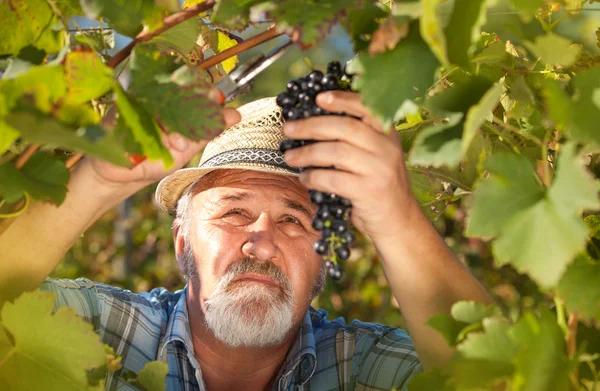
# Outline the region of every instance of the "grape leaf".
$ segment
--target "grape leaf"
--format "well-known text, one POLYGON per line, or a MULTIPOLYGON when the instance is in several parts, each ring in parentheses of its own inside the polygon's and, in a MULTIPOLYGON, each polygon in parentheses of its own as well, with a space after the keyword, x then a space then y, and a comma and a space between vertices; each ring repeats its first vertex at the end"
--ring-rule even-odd
POLYGON ((105 360, 104 348, 98 335, 94 333, 92 325, 79 318, 73 309, 66 307, 60 308, 52 315, 55 294, 36 291, 24 293, 12 303, 6 302, 3 306, 0 327, 0 388, 10 390, 45 390, 49 391, 92 390, 100 391, 103 387, 89 387, 87 381, 86 370, 103 365, 105 360))
POLYGON ((0 54, 18 54, 21 48, 31 45, 43 50, 47 53, 55 53, 59 51, 63 44, 63 35, 61 31, 55 28, 60 21, 53 12, 51 8, 46 0, 12 0, 0 2, 0 20, 2 21, 0 33, 2 37, 0 41, 0 54))
POLYGON ((448 58, 450 62, 465 68, 469 68, 469 58, 471 57, 474 47, 474 43, 480 38, 480 28, 485 22, 486 8, 484 0, 456 0, 454 4, 454 9, 449 24, 444 32, 446 36, 452 38, 447 40, 447 48, 448 58))
POLYGON ((539 321, 532 313, 526 313, 509 331, 510 338, 520 347, 520 351, 516 356, 514 361, 517 372, 516 376, 520 379, 521 385, 519 389, 525 391, 551 390, 556 391, 566 391, 570 389, 569 382, 569 373, 574 364, 567 359, 564 335, 556 321, 556 317, 546 309, 540 307, 541 317, 539 321))
POLYGON ((100 53, 107 49, 111 49, 115 47, 115 34, 114 30, 110 29, 106 29, 104 30, 97 30, 77 32, 73 36, 73 40, 77 43, 88 47, 99 53, 100 53))
POLYGON ((224 122, 220 106, 215 102, 208 98, 207 94, 211 91, 212 87, 206 80, 202 72, 196 68, 184 66, 173 73, 170 78, 153 84, 149 84, 135 90, 135 96, 140 103, 148 112, 153 113, 157 122, 168 132, 178 132, 191 139, 196 140, 213 137, 224 129, 224 122))
POLYGON ((562 90, 556 82, 547 82, 545 85, 544 94, 546 99, 546 103, 552 119, 569 133, 574 140, 583 142, 600 143, 600 132, 598 132, 595 122, 600 116, 600 108, 594 102, 594 96, 595 92, 600 86, 600 67, 594 67, 579 73, 572 80, 569 87, 574 91, 570 99, 566 92, 562 90))
POLYGON ((369 41, 368 36, 377 30, 379 24, 377 20, 386 16, 387 12, 375 4, 368 3, 363 6, 365 7, 351 9, 348 14, 348 16, 343 22, 346 31, 350 34, 354 47, 354 52, 358 52, 367 48, 369 41))
POLYGON ((520 15, 524 21, 529 22, 532 18, 536 14, 538 9, 544 6, 546 0, 510 0, 510 5, 515 9, 521 12, 520 15))
POLYGON ((16 129, 6 122, 0 118, 0 155, 4 154, 10 147, 13 143, 13 142, 17 140, 20 135, 17 129, 16 129))
POLYGON ((557 289, 557 294, 563 299, 568 310, 573 313, 577 313, 579 319, 589 321, 593 319, 600 322, 600 290, 596 289, 590 289, 590 287, 596 287, 600 286, 600 264, 583 255, 579 255, 567 269, 558 284, 557 289))
POLYGON ((159 361, 153 361, 144 365, 138 374, 137 380, 143 387, 145 391, 164 391, 166 387, 166 381, 165 379, 168 372, 168 367, 167 363, 159 361))
POLYGON ((514 367, 511 363, 500 361, 493 361, 477 359, 461 359, 452 362, 452 370, 453 378, 460 390, 491 390, 494 386, 501 390, 506 388, 499 388, 499 378, 506 378, 514 373, 514 367))
POLYGON ((26 192, 35 200, 45 201, 47 200, 59 205, 63 202, 66 196, 69 171, 63 162, 54 159, 43 153, 37 153, 19 170, 14 166, 12 162, 6 163, 0 166, 0 192, 7 203, 13 203, 22 198, 26 192))
POLYGON ((440 15, 440 8, 449 5, 445 0, 423 0, 421 3, 422 9, 422 13, 420 25, 420 31, 421 35, 432 51, 440 62, 445 65, 449 64, 448 54, 446 47, 446 37, 440 15))
POLYGON ((450 113, 448 122, 427 128, 417 135, 410 152, 408 160, 410 164, 438 167, 446 166, 451 167, 456 167, 460 161, 461 157, 462 113, 450 113))
POLYGON ((162 143, 161 131, 153 117, 146 111, 141 103, 135 97, 128 95, 118 84, 115 89, 116 95, 116 102, 120 115, 117 126, 126 126, 130 130, 136 141, 140 146, 145 156, 151 160, 158 160, 162 158, 165 168, 169 168, 173 163, 173 159, 166 147, 162 143))
POLYGON ((25 112, 14 112, 5 118, 6 122, 11 126, 19 131, 25 141, 46 144, 56 145, 68 150, 79 152, 97 157, 118 165, 125 166, 131 165, 126 158, 126 152, 120 144, 117 138, 111 133, 107 133, 97 126, 93 126, 77 129, 72 129, 52 118, 25 112), (87 136, 93 132, 94 137, 87 136))
POLYGON ((585 217, 584 221, 588 227, 589 231, 589 236, 590 238, 599 239, 600 241, 600 216, 596 215, 590 215, 585 217))
POLYGON ((478 323, 489 317, 502 315, 502 313, 498 307, 493 305, 486 305, 482 303, 473 301, 460 301, 452 305, 451 312, 452 317, 458 321, 470 324, 473 323, 478 323))
POLYGON ((454 391, 457 389, 453 384, 451 377, 443 372, 441 368, 433 368, 433 369, 418 374, 408 383, 408 391, 429 391, 433 390, 444 391, 454 391))
POLYGON ((169 78, 171 73, 179 67, 174 62, 174 57, 166 55, 162 55, 155 45, 145 44, 138 44, 133 50, 130 58, 129 67, 131 74, 131 79, 129 89, 132 93, 145 88, 151 88, 161 79, 169 78))
POLYGON ((500 152, 489 158, 486 167, 490 172, 490 177, 477 183, 473 196, 473 202, 465 233, 468 236, 490 237, 496 235, 502 231, 510 218, 532 206, 543 198, 544 193, 539 180, 531 163, 523 156, 500 152))
POLYGON ((385 52, 373 57, 364 52, 359 54, 349 65, 349 72, 358 73, 353 82, 353 88, 359 91, 363 102, 377 118, 387 125, 399 120, 404 116, 403 105, 419 97, 424 96, 427 89, 433 81, 435 71, 439 64, 437 60, 425 42, 421 39, 417 22, 412 22, 409 27, 409 34, 393 50, 385 52), (389 80, 402 80, 402 83, 390 83, 389 80))
POLYGON ((175 52, 185 57, 194 49, 197 40, 200 33, 201 23, 195 18, 191 18, 174 26, 160 34, 152 38, 146 45, 155 45, 155 47, 161 51, 168 52, 175 52))
POLYGON ((106 66, 95 52, 91 51, 70 52, 65 59, 65 80, 68 90, 64 103, 67 104, 81 104, 89 102, 92 99, 98 98, 110 91, 113 85, 113 74, 112 69, 106 66))
POLYGON ((545 35, 536 37, 535 42, 524 42, 525 46, 545 63, 552 66, 559 66, 565 68, 574 64, 583 47, 580 45, 573 45, 571 41, 558 35, 551 33, 545 35))
POLYGON ((387 50, 392 50, 398 43, 401 39, 405 38, 409 31, 409 24, 406 17, 399 17, 389 16, 384 22, 380 24, 379 28, 373 33, 371 41, 368 48, 368 53, 373 56, 386 51, 387 50))
MULTIPOLYGON (((237 45, 237 41, 231 38, 222 32, 217 31, 217 44, 215 50, 218 53, 222 52, 233 47, 237 45)), ((233 56, 221 62, 221 63, 226 73, 230 73, 236 66, 239 61, 238 56, 233 56)))
POLYGON ((497 83, 487 91, 481 99, 479 103, 470 108, 466 116, 462 138, 461 146, 463 155, 467 152, 476 133, 479 128, 492 113, 498 104, 502 95, 502 84, 497 83))
POLYGON ((442 337, 446 340, 449 346, 455 346, 457 343, 458 337, 463 329, 468 326, 468 323, 461 322, 446 314, 437 314, 428 320, 426 324, 434 329, 440 333, 442 337))
POLYGON ((244 30, 248 25, 250 8, 255 5, 265 1, 263 0, 218 0, 213 10, 211 21, 212 24, 217 24, 239 31, 244 30))
POLYGON ((550 287, 556 284, 575 255, 584 250, 587 236, 587 229, 579 214, 585 209, 596 209, 600 207, 597 194, 600 189, 598 181, 592 179, 590 175, 585 171, 581 157, 576 154, 574 143, 567 143, 562 147, 555 179, 545 197, 525 211, 515 212, 502 229, 502 233, 493 244, 493 250, 498 264, 512 263, 519 271, 528 273, 535 280, 544 287, 550 287), (538 227, 545 227, 541 231, 538 227))
POLYGON ((296 32, 298 33, 298 41, 302 47, 310 47, 315 45, 324 39, 341 17, 346 15, 348 11, 361 6, 362 0, 323 0, 316 2, 312 0, 281 0, 275 3, 268 2, 255 6, 258 12, 266 12, 269 17, 275 20, 277 27, 291 36, 296 32))
POLYGON ((144 25, 148 26, 150 31, 162 23, 162 15, 165 10, 157 5, 154 0, 140 0, 136 1, 116 0, 81 0, 81 6, 87 17, 94 19, 101 17, 107 19, 110 25, 119 33, 133 38, 141 31, 144 25))
POLYGON ((13 106, 20 97, 26 96, 32 98, 27 101, 40 110, 47 113, 51 112, 60 99, 66 95, 67 89, 64 77, 64 71, 62 66, 32 66, 24 73, 19 74, 16 78, 7 80, 0 80, 0 90, 7 102, 9 108, 13 106), (40 80, 45 81, 40 84, 40 80))

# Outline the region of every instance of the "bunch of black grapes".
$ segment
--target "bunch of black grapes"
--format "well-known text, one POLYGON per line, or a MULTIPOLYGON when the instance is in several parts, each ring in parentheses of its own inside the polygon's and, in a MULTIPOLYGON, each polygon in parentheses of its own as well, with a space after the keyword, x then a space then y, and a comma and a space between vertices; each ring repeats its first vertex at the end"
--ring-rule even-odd
MULTIPOLYGON (((350 246, 355 238, 348 225, 351 214, 351 201, 340 196, 310 189, 309 193, 311 202, 319 206, 312 224, 314 228, 322 233, 322 238, 314 244, 314 250, 322 257, 328 268, 330 277, 336 281, 342 278, 342 269, 338 260, 347 260, 350 255, 350 246)), ((328 64, 326 75, 316 69, 305 77, 287 82, 287 90, 277 96, 277 104, 283 109, 282 113, 285 120, 292 120, 305 119, 313 116, 328 115, 347 115, 341 112, 332 113, 325 110, 316 105, 315 98, 319 92, 334 90, 350 90, 351 75, 345 74, 339 62, 335 61, 328 64)), ((280 147, 281 152, 311 144, 318 140, 306 140, 286 139, 281 142, 280 147)), ((299 170, 309 169, 314 167, 304 167, 299 170)))

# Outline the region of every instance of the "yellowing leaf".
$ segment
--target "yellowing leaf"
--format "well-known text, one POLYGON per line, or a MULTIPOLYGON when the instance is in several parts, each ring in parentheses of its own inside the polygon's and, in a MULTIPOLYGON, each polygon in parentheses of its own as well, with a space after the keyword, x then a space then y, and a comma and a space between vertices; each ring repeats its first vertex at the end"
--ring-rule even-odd
POLYGON ((438 9, 446 0, 423 0, 421 3, 423 12, 420 24, 420 32, 423 39, 429 46, 432 51, 440 62, 445 65, 449 63, 446 47, 446 38, 440 18, 438 9))
POLYGON ((17 130, 3 120, 0 119, 0 156, 8 150, 8 149, 19 136, 20 134, 17 130))
MULTIPOLYGON (((237 45, 237 41, 231 38, 224 33, 218 30, 217 35, 217 45, 215 49, 216 52, 222 52, 228 49, 237 45)), ((238 56, 234 56, 227 59, 221 63, 226 73, 230 73, 235 67, 239 61, 238 56)))
POLYGON ((38 390, 53 391, 98 390, 102 387, 88 387, 86 370, 103 365, 105 360, 104 348, 98 335, 94 333, 92 325, 79 318, 71 308, 62 307, 52 315, 54 304, 54 294, 37 291, 23 294, 12 303, 8 302, 3 306, 0 327, 0 390, 38 390))
POLYGON ((368 49, 369 54, 372 56, 387 50, 392 50, 397 45, 400 40, 408 35, 409 29, 409 25, 407 22, 399 23, 392 15, 383 23, 380 26, 374 33, 368 49))
POLYGON ((68 90, 67 96, 65 100, 67 104, 80 104, 88 102, 92 99, 98 98, 110 91, 113 85, 113 70, 106 66, 95 52, 90 51, 70 52, 65 59, 65 79, 68 90))
POLYGON ((526 47, 530 50, 545 63, 552 66, 568 67, 574 64, 577 59, 577 57, 582 50, 582 45, 574 45, 571 41, 567 39, 552 33, 548 33, 547 35, 536 37, 535 43, 525 42, 526 47))

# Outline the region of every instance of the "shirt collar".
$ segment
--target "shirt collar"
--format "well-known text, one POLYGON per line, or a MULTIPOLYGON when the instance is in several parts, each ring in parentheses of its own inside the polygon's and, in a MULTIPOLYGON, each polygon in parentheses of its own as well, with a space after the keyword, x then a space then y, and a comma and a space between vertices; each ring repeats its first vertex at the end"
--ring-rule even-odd
MULTIPOLYGON (((318 313, 311 306, 306 313, 297 336, 286 357, 280 373, 280 389, 286 388, 292 380, 299 385, 305 384, 312 376, 316 368, 316 351, 315 338, 313 324, 321 321, 318 313)), ((188 357, 193 357, 194 350, 190 330, 186 299, 187 289, 187 285, 178 293, 181 293, 172 311, 168 321, 163 342, 161 346, 160 356, 163 357, 167 346, 170 342, 179 341, 184 345, 188 353, 188 357)))
POLYGON ((187 284, 182 290, 176 293, 180 294, 169 317, 163 342, 161 346, 160 354, 161 358, 165 354, 165 350, 168 344, 174 341, 180 341, 185 347, 189 355, 193 355, 194 350, 191 335, 186 301, 187 293, 187 284))

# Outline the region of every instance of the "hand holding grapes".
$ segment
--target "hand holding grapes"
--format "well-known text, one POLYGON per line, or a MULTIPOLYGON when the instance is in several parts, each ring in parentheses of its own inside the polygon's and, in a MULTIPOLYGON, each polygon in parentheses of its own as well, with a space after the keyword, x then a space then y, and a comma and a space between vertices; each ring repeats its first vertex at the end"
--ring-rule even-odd
POLYGON ((294 139, 327 141, 309 144, 303 147, 287 151, 284 156, 288 164, 299 167, 327 167, 334 166, 336 170, 320 169, 304 170, 300 175, 301 182, 308 188, 336 194, 350 200, 352 204, 352 222, 360 231, 369 236, 377 243, 378 239, 387 237, 392 230, 388 228, 394 224, 405 224, 419 207, 411 191, 398 134, 393 128, 386 134, 381 123, 373 118, 369 110, 363 106, 358 93, 343 91, 327 91, 317 95, 316 102, 322 109, 331 112, 344 112, 350 116, 318 116, 296 121, 287 121, 284 125, 285 136, 294 139))

